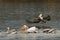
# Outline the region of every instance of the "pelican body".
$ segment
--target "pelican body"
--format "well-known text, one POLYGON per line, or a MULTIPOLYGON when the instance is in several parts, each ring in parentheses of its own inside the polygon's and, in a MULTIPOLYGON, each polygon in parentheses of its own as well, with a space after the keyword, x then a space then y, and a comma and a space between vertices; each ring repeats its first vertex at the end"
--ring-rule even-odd
POLYGON ((36 33, 39 31, 36 30, 39 30, 35 27, 32 27, 26 30, 28 33, 34 33, 32 32, 36 33))

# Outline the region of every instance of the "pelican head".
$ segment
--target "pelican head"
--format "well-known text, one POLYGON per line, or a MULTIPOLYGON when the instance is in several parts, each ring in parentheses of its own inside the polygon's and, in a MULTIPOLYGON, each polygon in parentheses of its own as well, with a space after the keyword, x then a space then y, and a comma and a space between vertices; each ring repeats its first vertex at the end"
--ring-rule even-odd
POLYGON ((8 30, 11 28, 7 27, 8 30))
POLYGON ((42 15, 43 16, 44 15, 40 14, 38 17, 41 19, 43 19, 42 15))

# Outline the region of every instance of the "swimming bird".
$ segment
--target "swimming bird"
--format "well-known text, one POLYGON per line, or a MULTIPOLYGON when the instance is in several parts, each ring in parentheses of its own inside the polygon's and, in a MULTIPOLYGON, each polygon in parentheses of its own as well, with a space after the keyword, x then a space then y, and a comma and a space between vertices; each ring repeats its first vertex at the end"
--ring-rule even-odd
POLYGON ((20 30, 24 30, 28 29, 28 26, 27 25, 23 25, 18 29, 20 30))
POLYGON ((46 22, 51 20, 51 17, 49 15, 45 17, 44 18, 42 14, 40 14, 37 18, 29 19, 25 20, 29 23, 37 23, 41 22, 46 23, 46 22))
POLYGON ((7 27, 5 31, 5 33, 10 34, 15 34, 16 33, 15 29, 11 29, 10 31, 10 27, 7 27))
POLYGON ((45 29, 44 28, 43 33, 56 33, 56 29, 52 28, 53 29, 45 29))
POLYGON ((10 27, 7 27, 5 31, 6 33, 10 33, 10 27))
POLYGON ((38 31, 38 27, 37 29, 34 25, 33 27, 27 29, 26 32, 31 33, 37 33, 38 31))

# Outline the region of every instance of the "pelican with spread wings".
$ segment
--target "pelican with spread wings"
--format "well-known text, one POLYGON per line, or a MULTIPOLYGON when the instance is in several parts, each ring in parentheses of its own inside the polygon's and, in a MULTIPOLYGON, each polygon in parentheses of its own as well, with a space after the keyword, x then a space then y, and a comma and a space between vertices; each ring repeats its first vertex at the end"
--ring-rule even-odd
POLYGON ((25 20, 29 23, 37 23, 41 22, 46 23, 46 22, 51 20, 51 18, 48 14, 46 17, 41 16, 43 15, 41 14, 36 18, 31 19, 29 20, 30 19, 25 20))

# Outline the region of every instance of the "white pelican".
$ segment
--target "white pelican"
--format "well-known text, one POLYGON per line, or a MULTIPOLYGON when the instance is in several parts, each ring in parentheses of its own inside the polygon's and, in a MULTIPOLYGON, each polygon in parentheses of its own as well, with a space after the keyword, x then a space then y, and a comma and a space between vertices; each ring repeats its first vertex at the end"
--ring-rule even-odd
POLYGON ((54 28, 50 29, 44 29, 43 32, 46 33, 56 33, 56 29, 52 29, 54 28))
POLYGON ((5 29, 5 33, 10 34, 15 34, 16 33, 15 29, 11 29, 10 31, 10 27, 7 27, 6 31, 5 29))
POLYGON ((51 29, 45 29, 44 28, 43 33, 49 33, 47 32, 51 29))
POLYGON ((7 33, 10 33, 10 27, 6 27, 8 28, 4 31, 7 33))
POLYGON ((35 32, 35 33, 39 31, 36 30, 38 30, 35 26, 30 28, 29 28, 25 31, 31 33, 35 32))
POLYGON ((52 29, 47 32, 49 33, 56 33, 56 29, 52 29))

